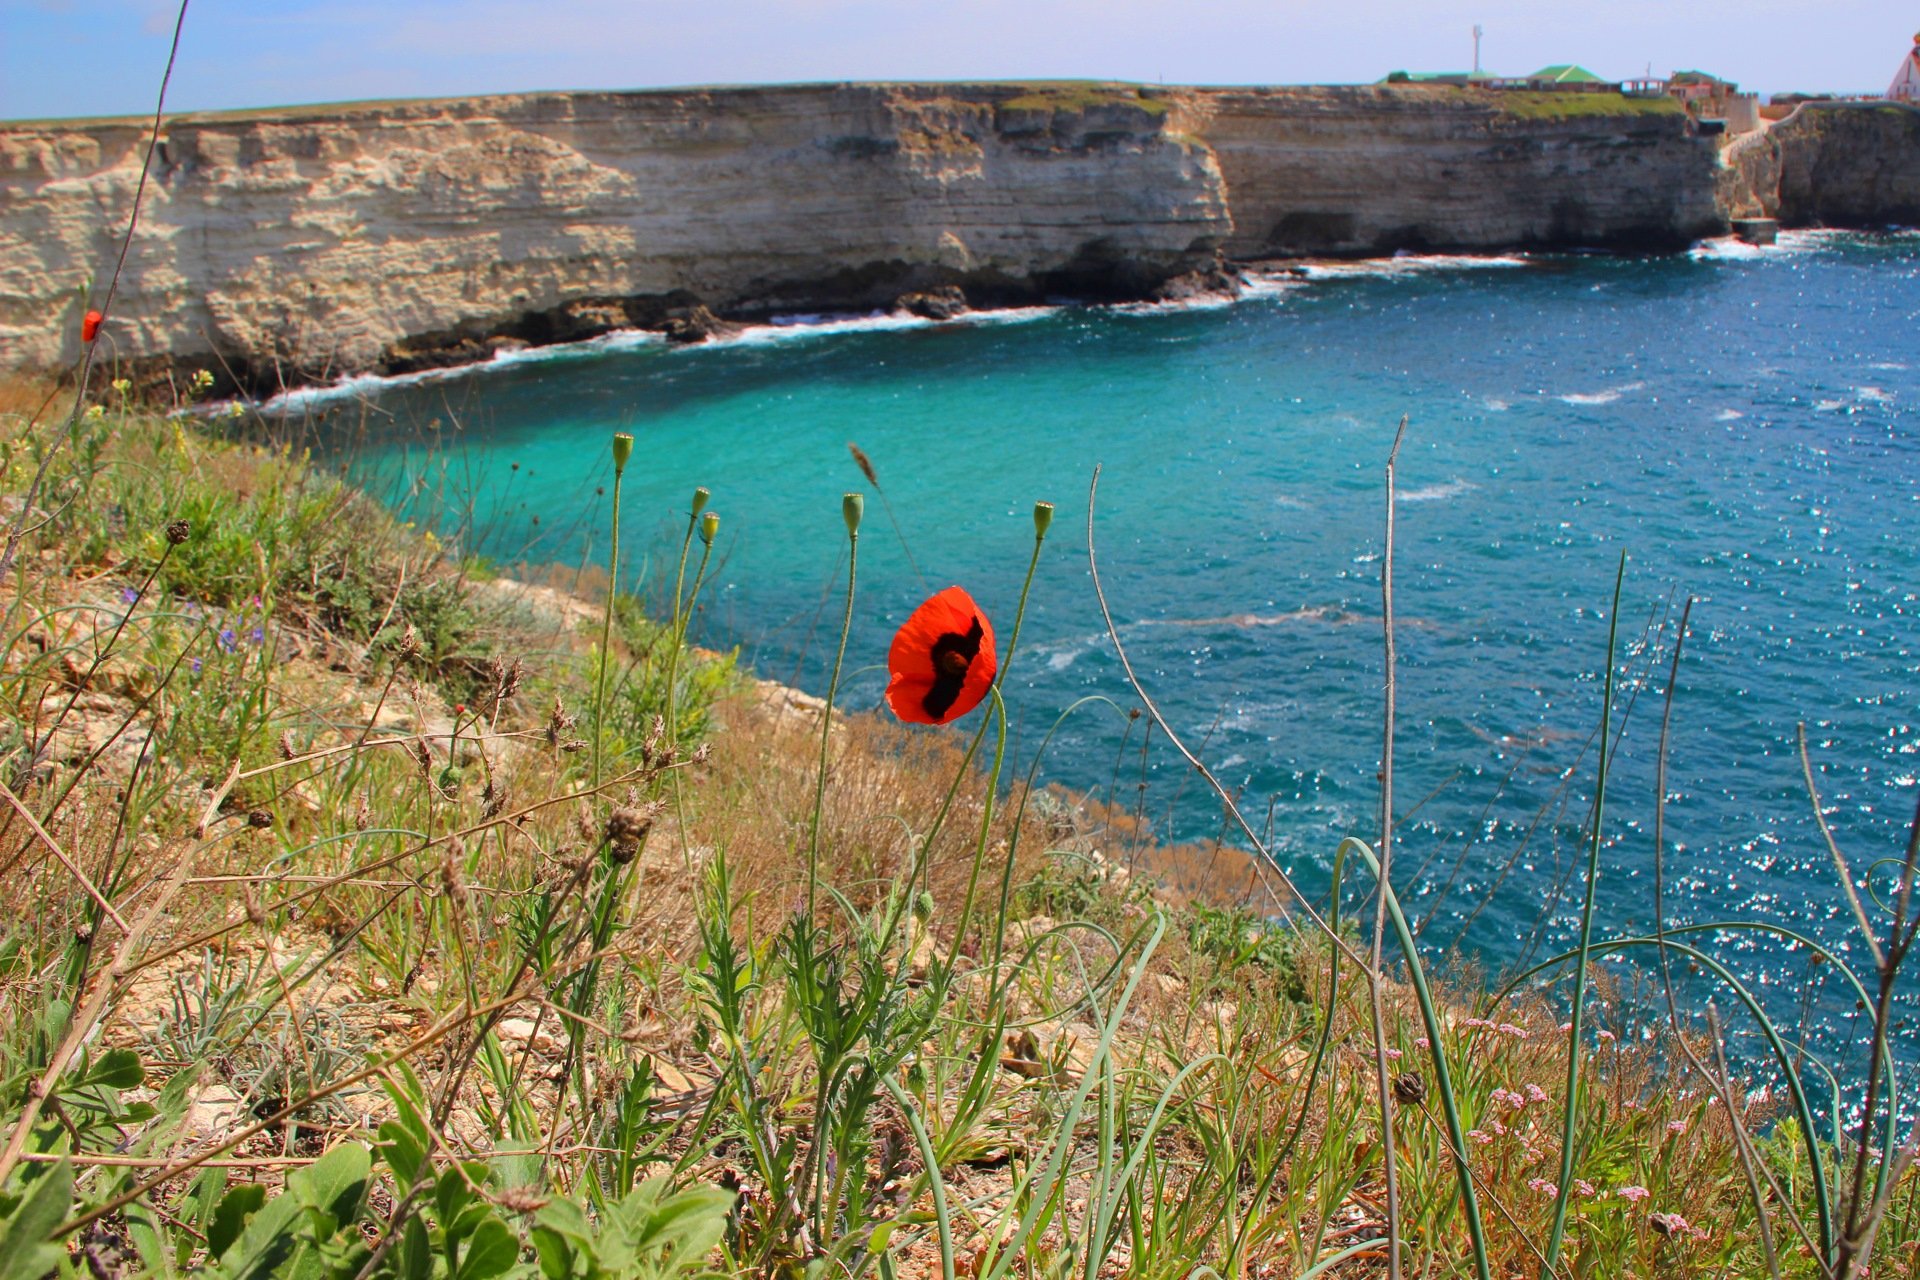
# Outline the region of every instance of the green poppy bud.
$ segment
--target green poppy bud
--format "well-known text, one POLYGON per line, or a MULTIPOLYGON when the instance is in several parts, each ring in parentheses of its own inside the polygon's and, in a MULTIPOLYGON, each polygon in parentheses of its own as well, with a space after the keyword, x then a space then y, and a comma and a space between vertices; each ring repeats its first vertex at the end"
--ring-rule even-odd
POLYGON ((710 492, 706 487, 702 486, 696 488, 693 495, 691 513, 696 516, 704 510, 710 498, 710 492))
POLYGON ((864 499, 862 494, 850 492, 843 496, 843 517, 850 536, 856 536, 864 512, 864 499))
POLYGON ((633 436, 627 433, 616 433, 613 438, 612 450, 616 477, 622 474, 631 456, 633 447, 633 436))
POLYGON ((720 520, 718 512, 708 511, 703 515, 699 527, 700 536, 704 544, 710 547, 716 535, 720 520))
POLYGON ((1054 511, 1054 504, 1047 502, 1036 502, 1033 512, 1033 519, 1037 539, 1044 539, 1049 530, 1054 511))

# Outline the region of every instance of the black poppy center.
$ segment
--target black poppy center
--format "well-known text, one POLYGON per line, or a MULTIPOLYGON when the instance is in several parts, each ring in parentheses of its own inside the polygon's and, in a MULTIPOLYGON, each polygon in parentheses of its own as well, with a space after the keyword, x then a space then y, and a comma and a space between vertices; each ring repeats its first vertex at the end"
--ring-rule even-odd
POLYGON ((922 707, 935 721, 943 720, 960 695, 970 666, 979 653, 984 634, 983 625, 976 615, 965 634, 949 632, 941 635, 932 647, 931 656, 935 677, 932 686, 922 699, 922 707))

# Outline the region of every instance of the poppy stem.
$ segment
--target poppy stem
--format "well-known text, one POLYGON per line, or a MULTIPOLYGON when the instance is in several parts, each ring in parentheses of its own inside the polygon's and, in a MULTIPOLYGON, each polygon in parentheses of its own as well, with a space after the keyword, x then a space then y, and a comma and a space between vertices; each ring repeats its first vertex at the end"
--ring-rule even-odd
POLYGON ((609 663, 611 626, 617 592, 620 544, 619 523, 622 482, 625 464, 631 450, 631 436, 616 435, 614 447, 615 462, 612 503, 609 579, 603 615, 603 626, 598 658, 599 662, 596 684, 591 782, 594 789, 598 789, 601 781, 604 732, 604 711, 609 663))
POLYGON ((848 514, 849 551, 846 605, 837 651, 822 713, 820 753, 809 843, 806 917, 810 924, 815 915, 819 859, 819 836, 824 800, 833 709, 852 620, 857 573, 858 528, 856 515, 848 514))
MULTIPOLYGON (((965 897, 955 936, 956 947, 965 937, 976 900, 979 881, 988 843, 998 785, 1004 761, 1007 734, 1006 709, 1000 690, 1010 668, 1021 630, 1032 584, 1045 537, 1046 523, 1036 519, 1036 534, 1005 655, 995 683, 990 689, 998 719, 996 747, 989 775, 981 822, 965 897)), ((996 928, 995 954, 999 954, 1005 925, 1004 912, 996 928)), ((1018 832, 1010 832, 1006 876, 1011 877, 1013 859, 1011 844, 1018 832)))
POLYGON ((672 641, 668 655, 664 716, 668 747, 677 746, 677 661, 684 642, 685 630, 690 621, 692 602, 689 598, 684 605, 682 596, 689 550, 709 495, 707 488, 701 487, 695 491, 676 570, 671 627, 672 641))

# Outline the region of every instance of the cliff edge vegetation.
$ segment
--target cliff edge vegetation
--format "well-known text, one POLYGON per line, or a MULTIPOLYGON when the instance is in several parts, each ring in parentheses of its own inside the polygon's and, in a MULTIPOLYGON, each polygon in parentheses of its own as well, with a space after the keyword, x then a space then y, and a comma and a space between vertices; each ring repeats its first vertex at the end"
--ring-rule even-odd
MULTIPOLYGON (((1810 1095, 1789 1057, 1775 1087, 1752 1087, 1651 995, 1583 974, 1569 1021, 1558 993, 1431 982, 1412 948, 1373 950, 1372 849, 1344 842, 1331 897, 1213 901, 1165 891, 1182 861, 1110 807, 1023 783, 994 695, 953 729, 915 729, 760 683, 684 640, 725 527, 726 493, 660 494, 616 441, 600 503, 613 521, 673 513, 685 536, 652 585, 667 607, 650 619, 613 583, 510 581, 462 553, 457 536, 410 529, 297 452, 221 415, 191 421, 136 406, 123 384, 61 417, 47 388, 11 386, 0 409, 0 489, 9 495, 0 795, 0 1094, 0 1275, 410 1276, 1249 1276, 1379 1276, 1396 1247, 1407 1275, 1860 1276, 1911 1269, 1920 1250, 1920 1186, 1879 1070, 1810 1095)), ((1914 933, 1899 923, 1868 938, 1897 964, 1914 933)), ((1042 503, 1026 573, 1052 573, 1042 503)), ((1020 661, 1018 617, 998 619, 1004 670, 1020 661)), ((1878 975, 1823 952, 1873 1002, 1878 975)), ((856 565, 860 502, 820 513, 846 525, 856 565)), ((1675 936, 1669 958, 1716 963, 1675 936)))

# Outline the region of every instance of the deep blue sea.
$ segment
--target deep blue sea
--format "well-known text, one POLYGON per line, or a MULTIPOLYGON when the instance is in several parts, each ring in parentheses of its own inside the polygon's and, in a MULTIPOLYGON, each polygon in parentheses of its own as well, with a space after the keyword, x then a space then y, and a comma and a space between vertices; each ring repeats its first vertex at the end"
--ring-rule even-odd
MULTIPOLYGON (((964 584, 1007 636, 1029 550, 1035 499, 1058 505, 1016 657, 1004 685, 1020 769, 1063 708, 1093 693, 1134 706, 1091 590, 1086 525, 1089 478, 1099 464, 1098 561, 1124 646, 1172 723, 1235 790, 1304 892, 1320 895, 1340 836, 1379 836, 1385 459, 1402 415, 1395 564, 1399 647, 1396 884, 1436 952, 1455 943, 1494 970, 1565 944, 1580 894, 1616 567, 1626 557, 1615 661, 1617 742, 1599 895, 1602 933, 1651 928, 1655 759, 1674 630, 1684 601, 1695 601, 1673 704, 1666 824, 1671 923, 1761 918, 1812 931, 1863 959, 1814 820, 1794 743, 1802 722, 1834 832, 1858 874, 1903 851, 1920 775, 1920 237, 1813 233, 1764 251, 1720 243, 1686 256, 1391 260, 1273 277, 1242 302, 1211 308, 1034 309, 939 326, 890 318, 803 318, 691 350, 632 334, 417 380, 365 384, 291 403, 374 488, 501 563, 604 561, 610 433, 631 430, 624 585, 657 592, 694 486, 708 485, 723 526, 700 631, 709 643, 737 644, 763 674, 822 689, 845 568, 841 492, 867 488, 847 443, 870 454, 905 541, 869 490, 845 701, 877 706, 888 637, 929 588, 964 584)), ((1042 776, 1134 805, 1145 769, 1145 807, 1162 835, 1203 840, 1221 831, 1220 808, 1162 745, 1140 760, 1141 725, 1096 703, 1070 716, 1041 765, 1042 776)), ((1810 978, 1806 953, 1731 933, 1712 943, 1791 1015, 1810 978)), ((1817 989, 1828 1035, 1846 1037, 1852 1003, 1817 989)))

